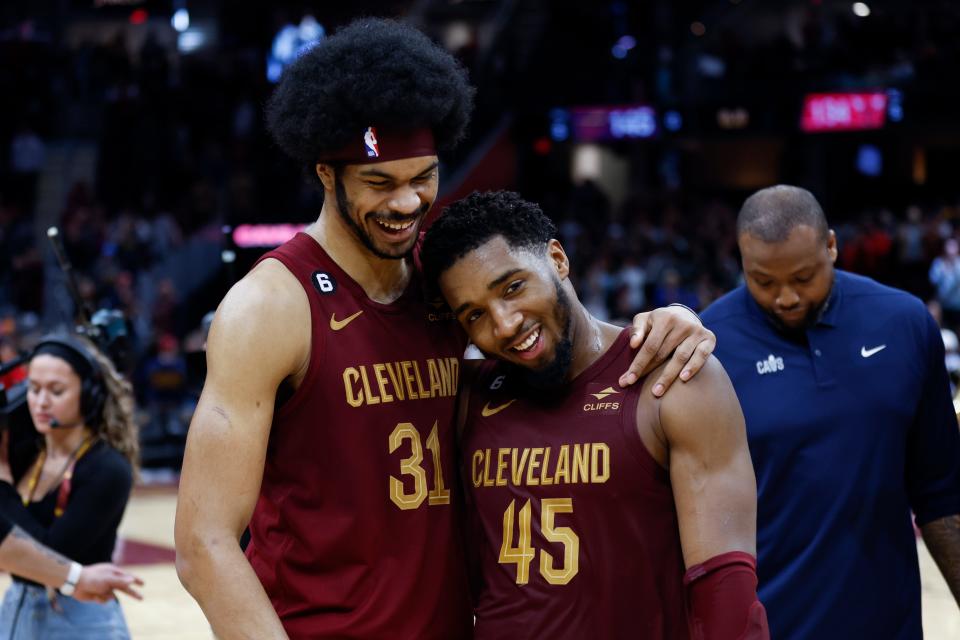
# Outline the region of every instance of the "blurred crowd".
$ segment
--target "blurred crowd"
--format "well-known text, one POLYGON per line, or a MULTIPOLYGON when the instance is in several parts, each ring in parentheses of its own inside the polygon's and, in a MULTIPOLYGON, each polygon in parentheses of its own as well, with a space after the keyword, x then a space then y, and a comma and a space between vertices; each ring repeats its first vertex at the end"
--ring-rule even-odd
MULTIPOLYGON (((260 105, 270 89, 257 48, 226 47, 204 55, 175 56, 150 33, 136 43, 118 33, 116 38, 62 45, 28 35, 0 41, 0 55, 10 62, 0 70, 0 92, 9 97, 0 131, 0 360, 7 361, 47 330, 70 319, 72 305, 43 235, 47 225, 58 224, 66 252, 75 269, 80 295, 91 309, 120 309, 129 321, 132 357, 125 367, 137 390, 145 440, 171 444, 171 453, 157 453, 157 464, 175 464, 202 377, 203 319, 216 305, 227 284, 219 264, 193 263, 192 243, 220 244, 222 224, 310 221, 320 208, 320 194, 265 138, 260 105), (95 154, 89 175, 76 174, 49 199, 51 158, 57 154, 66 165, 76 157, 64 140, 88 140, 95 154)), ((589 309, 598 317, 621 321, 640 311, 677 301, 699 310, 740 282, 735 236, 735 214, 744 194, 702 199, 675 189, 665 193, 636 192, 617 205, 592 181, 570 184, 558 176, 542 205, 555 219, 574 266, 577 289, 589 309)), ((826 211, 840 242, 840 266, 905 289, 924 299, 944 324, 946 342, 960 325, 960 206, 957 202, 919 203, 904 210, 826 211)), ((892 58, 885 72, 923 72, 925 58, 911 55, 899 67, 892 58)), ((470 45, 457 52, 467 65, 484 64, 470 45)), ((834 34, 809 31, 803 38, 838 43, 834 34)), ((956 334, 952 336, 953 370, 960 368, 956 334)), ((731 66, 730 77, 755 75, 731 66)), ((744 58, 728 51, 715 51, 728 60, 744 58)), ((12 371, 0 381, 10 386, 18 374, 12 371)), ((145 467, 153 450, 144 446, 145 467)))
MULTIPOLYGON (((650 202, 641 196, 628 199, 615 214, 601 190, 588 180, 554 201, 561 238, 572 258, 578 290, 594 313, 606 319, 625 320, 637 312, 677 301, 700 310, 724 293, 742 282, 734 228, 739 202, 720 200, 650 202)), ((826 212, 839 244, 838 266, 900 288, 941 307, 944 324, 950 328, 960 327, 960 259, 958 255, 960 203, 931 206, 911 205, 904 211, 826 212)))

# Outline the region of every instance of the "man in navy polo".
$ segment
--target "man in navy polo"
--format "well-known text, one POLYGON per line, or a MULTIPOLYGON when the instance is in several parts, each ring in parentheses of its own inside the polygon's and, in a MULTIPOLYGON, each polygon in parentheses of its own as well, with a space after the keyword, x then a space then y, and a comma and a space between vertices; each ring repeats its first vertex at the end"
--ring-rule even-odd
POLYGON ((715 353, 732 379, 743 409, 758 485, 758 534, 759 594, 768 611, 771 638, 820 640, 861 638, 901 640, 921 638, 920 583, 911 509, 927 546, 960 602, 960 436, 952 407, 940 331, 922 303, 911 295, 834 268, 838 247, 817 200, 806 190, 777 185, 748 197, 737 219, 737 233, 746 283, 715 302, 702 316, 718 339, 715 353))

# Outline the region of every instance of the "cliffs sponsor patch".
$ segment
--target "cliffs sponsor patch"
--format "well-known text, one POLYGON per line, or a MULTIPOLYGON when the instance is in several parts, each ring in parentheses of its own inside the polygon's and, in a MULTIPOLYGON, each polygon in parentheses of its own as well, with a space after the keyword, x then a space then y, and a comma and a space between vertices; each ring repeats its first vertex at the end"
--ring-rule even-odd
POLYGON ((433 309, 427 313, 426 317, 430 322, 449 321, 456 320, 456 316, 451 310, 443 298, 435 298, 426 304, 433 309))
POLYGON ((587 392, 584 400, 583 411, 594 413, 598 412, 602 414, 615 414, 619 413, 622 403, 623 391, 612 385, 605 385, 602 383, 591 383, 587 385, 587 392))

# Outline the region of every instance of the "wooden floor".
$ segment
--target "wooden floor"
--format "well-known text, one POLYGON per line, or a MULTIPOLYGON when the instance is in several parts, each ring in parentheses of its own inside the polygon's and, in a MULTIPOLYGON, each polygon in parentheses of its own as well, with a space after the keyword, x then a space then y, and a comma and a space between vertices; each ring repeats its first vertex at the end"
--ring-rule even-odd
MULTIPOLYGON (((174 488, 158 489, 136 490, 119 531, 123 540, 120 551, 121 559, 125 566, 145 580, 144 601, 138 602, 124 596, 120 598, 134 640, 208 640, 213 637, 210 628, 197 605, 183 589, 177 579, 173 563, 173 527, 176 498, 174 488)), ((918 540, 923 594, 923 625, 926 640, 955 640, 960 637, 960 612, 922 542, 918 540)), ((0 591, 5 590, 9 579, 0 574, 0 591)))

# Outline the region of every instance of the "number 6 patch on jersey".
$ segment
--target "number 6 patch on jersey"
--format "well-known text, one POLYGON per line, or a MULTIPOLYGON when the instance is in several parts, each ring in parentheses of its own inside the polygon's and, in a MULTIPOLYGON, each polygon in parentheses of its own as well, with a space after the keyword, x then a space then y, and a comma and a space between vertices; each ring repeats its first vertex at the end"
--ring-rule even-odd
POLYGON ((336 292, 337 286, 335 279, 329 274, 323 271, 316 271, 312 274, 311 281, 319 293, 323 295, 329 295, 336 292))

